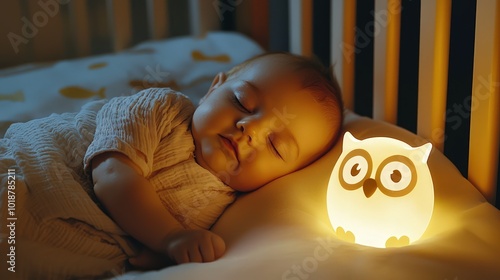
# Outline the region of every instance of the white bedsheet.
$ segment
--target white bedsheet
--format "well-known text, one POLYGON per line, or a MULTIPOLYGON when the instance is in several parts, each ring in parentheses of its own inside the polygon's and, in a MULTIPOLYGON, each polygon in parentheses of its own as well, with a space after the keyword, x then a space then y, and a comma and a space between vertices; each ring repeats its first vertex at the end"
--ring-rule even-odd
POLYGON ((233 66, 263 51, 258 45, 241 34, 229 32, 212 32, 202 38, 188 37, 179 37, 158 41, 144 42, 128 50, 113 54, 108 54, 44 64, 30 64, 8 69, 0 70, 0 137, 4 135, 6 129, 12 122, 24 122, 28 120, 47 116, 52 113, 75 112, 84 104, 91 100, 133 94, 145 87, 170 87, 187 95, 197 104, 199 100, 205 93, 217 73, 227 71, 233 66))

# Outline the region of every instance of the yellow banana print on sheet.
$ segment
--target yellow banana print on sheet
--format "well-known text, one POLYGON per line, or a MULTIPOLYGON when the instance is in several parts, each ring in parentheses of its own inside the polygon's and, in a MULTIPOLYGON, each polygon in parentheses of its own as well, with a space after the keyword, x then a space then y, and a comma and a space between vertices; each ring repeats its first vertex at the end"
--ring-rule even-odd
POLYGON ((105 92, 106 88, 104 87, 100 88, 98 91, 94 91, 84 88, 77 86, 69 86, 61 89, 59 91, 60 94, 68 98, 79 99, 84 99, 89 98, 94 96, 98 96, 101 98, 105 98, 105 92))
POLYGON ((97 62, 99 63, 94 63, 88 66, 88 69, 93 70, 94 70, 106 67, 109 64, 105 62, 97 62))
POLYGON ((192 59, 195 61, 211 61, 223 63, 228 63, 232 60, 231 59, 227 54, 215 55, 207 55, 198 50, 193 50, 191 53, 192 59))
POLYGON ((20 102, 24 102, 25 100, 24 94, 23 91, 20 90, 16 91, 16 92, 8 94, 1 94, 0 92, 0 101, 5 101, 20 102))

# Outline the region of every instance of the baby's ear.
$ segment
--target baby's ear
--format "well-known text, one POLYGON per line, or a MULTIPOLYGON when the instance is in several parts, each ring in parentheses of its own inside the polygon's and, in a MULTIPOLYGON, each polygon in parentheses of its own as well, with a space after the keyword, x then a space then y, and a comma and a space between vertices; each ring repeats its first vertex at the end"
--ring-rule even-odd
POLYGON ((226 81, 227 77, 225 73, 224 72, 220 72, 214 77, 211 87, 210 85, 210 90, 212 90, 218 87, 224 83, 226 81))
POLYGON ((227 77, 224 72, 219 72, 214 78, 212 83, 207 93, 200 99, 199 104, 200 104, 216 89, 220 86, 226 81, 227 77))

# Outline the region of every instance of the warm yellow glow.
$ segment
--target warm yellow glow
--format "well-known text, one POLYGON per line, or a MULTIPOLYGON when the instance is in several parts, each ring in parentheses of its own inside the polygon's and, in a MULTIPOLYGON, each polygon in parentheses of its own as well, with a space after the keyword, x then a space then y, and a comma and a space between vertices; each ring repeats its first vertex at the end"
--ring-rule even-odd
POLYGON ((328 214, 333 228, 339 238, 364 245, 376 247, 397 247, 407 245, 419 239, 425 231, 430 221, 434 205, 434 192, 433 183, 427 162, 432 147, 430 143, 415 148, 399 140, 383 137, 370 138, 363 140, 357 140, 348 131, 344 136, 342 152, 331 174, 327 194, 327 202, 328 214))

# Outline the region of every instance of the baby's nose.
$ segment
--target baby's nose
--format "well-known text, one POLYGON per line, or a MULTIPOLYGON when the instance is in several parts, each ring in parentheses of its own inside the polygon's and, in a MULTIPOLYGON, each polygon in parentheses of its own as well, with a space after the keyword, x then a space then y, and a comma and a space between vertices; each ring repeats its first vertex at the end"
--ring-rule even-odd
POLYGON ((270 134, 270 129, 266 125, 265 119, 257 118, 251 118, 238 122, 238 128, 241 132, 243 136, 242 139, 248 142, 249 146, 256 147, 265 142, 266 137, 270 134))

